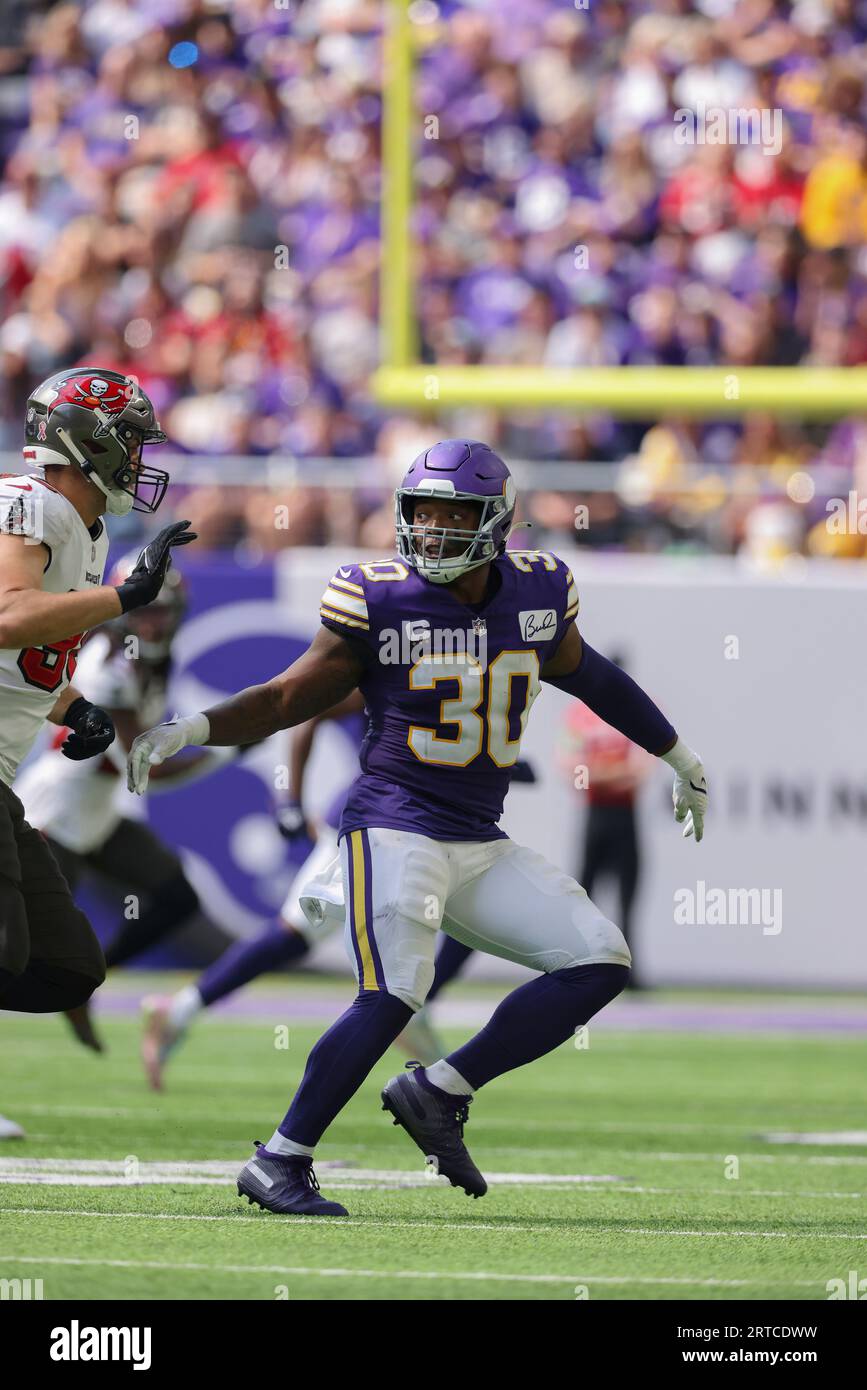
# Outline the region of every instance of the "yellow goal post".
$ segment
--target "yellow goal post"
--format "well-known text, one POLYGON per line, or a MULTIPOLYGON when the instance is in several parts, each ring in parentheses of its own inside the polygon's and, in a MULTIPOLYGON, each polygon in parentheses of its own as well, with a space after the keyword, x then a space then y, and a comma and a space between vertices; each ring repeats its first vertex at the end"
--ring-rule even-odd
POLYGON ((386 0, 383 90, 381 247, 380 276, 380 366, 370 381, 374 396, 383 405, 415 411, 434 411, 473 404, 504 408, 594 409, 622 417, 646 418, 664 414, 720 417, 764 410, 806 418, 833 418, 862 411, 867 403, 867 367, 659 367, 557 368, 504 365, 464 366, 427 364, 419 360, 413 269, 412 227, 414 154, 419 121, 413 98, 414 57, 426 25, 413 23, 413 0, 386 0))

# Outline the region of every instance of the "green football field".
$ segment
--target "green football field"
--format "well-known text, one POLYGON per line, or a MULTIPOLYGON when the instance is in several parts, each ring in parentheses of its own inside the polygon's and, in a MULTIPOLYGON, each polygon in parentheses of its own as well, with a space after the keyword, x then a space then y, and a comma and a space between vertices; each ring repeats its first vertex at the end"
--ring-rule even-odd
MULTIPOLYGON (((45 1299, 730 1299, 825 1300, 828 1281, 867 1271, 867 1139, 862 1086, 867 1012, 862 1001, 667 994, 633 998, 622 1011, 591 1025, 586 1048, 567 1044, 549 1057, 486 1088, 472 1105, 466 1139, 491 1187, 478 1202, 425 1173, 423 1157, 380 1109, 379 1089, 404 1061, 392 1050, 326 1136, 316 1163, 322 1188, 350 1209, 348 1220, 277 1218, 239 1201, 232 1178, 256 1139, 268 1139, 301 1073, 307 1050, 350 990, 348 981, 267 979, 246 993, 248 1014, 213 1013, 202 1019, 169 1067, 166 1092, 154 1097, 140 1074, 135 996, 157 985, 174 988, 182 978, 127 975, 106 986, 99 1021, 110 1050, 96 1057, 72 1042, 62 1019, 0 1015, 0 1111, 26 1126, 28 1139, 0 1144, 0 1279, 41 1279, 45 1299), (752 1031, 750 1022, 775 1009, 783 1021, 774 1032, 752 1031)), ((466 983, 452 991, 444 1034, 453 1046, 466 1037, 502 991, 466 983)))

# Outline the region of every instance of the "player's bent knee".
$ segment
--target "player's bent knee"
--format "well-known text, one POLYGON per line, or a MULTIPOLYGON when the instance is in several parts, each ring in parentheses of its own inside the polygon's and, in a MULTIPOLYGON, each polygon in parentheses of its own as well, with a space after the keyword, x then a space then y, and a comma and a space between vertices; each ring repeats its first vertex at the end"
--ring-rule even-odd
POLYGON ((80 969, 74 969, 31 958, 30 973, 33 977, 34 987, 38 989, 40 996, 39 1000, 34 999, 32 1006, 37 1012, 64 1012, 85 1004, 104 979, 104 966, 101 976, 97 977, 80 969))
POLYGON ((400 999, 415 1012, 419 1011, 423 1006, 433 982, 435 971, 434 961, 417 961, 414 968, 408 968, 396 975, 391 974, 388 981, 388 992, 400 999))
POLYGON ((164 910, 170 911, 179 918, 192 915, 199 907, 199 899, 197 893, 183 873, 179 872, 175 877, 164 882, 154 893, 154 902, 159 904, 164 910))
POLYGON ((361 987, 353 1005, 353 1009, 363 1011, 370 1016, 375 1015, 381 1020, 398 1030, 402 1029, 408 1020, 406 1011, 413 1006, 391 990, 368 990, 361 987))
POLYGON ((592 965, 617 966, 629 970, 632 962, 630 950, 622 933, 616 925, 599 914, 588 920, 583 913, 579 931, 563 931, 544 949, 527 958, 526 963, 548 975, 592 965))
POLYGON ((595 989, 594 1012, 603 1007, 619 995, 628 984, 631 973, 630 967, 620 964, 595 963, 590 965, 578 966, 554 972, 553 976, 559 983, 579 989, 585 994, 589 984, 595 989))
POLYGON ((615 924, 603 918, 604 925, 599 934, 601 957, 603 962, 613 965, 624 966, 627 970, 631 967, 632 961, 630 949, 622 932, 615 924))
POLYGON ((85 981, 90 983, 90 993, 104 982, 106 974, 106 963, 100 943, 85 913, 79 909, 75 909, 79 928, 76 938, 76 957, 74 962, 66 962, 66 967, 81 975, 85 981))
MULTIPOLYGON (((49 971, 53 980, 56 970, 63 989, 67 988, 81 994, 80 1003, 86 1002, 95 989, 104 982, 106 974, 106 963, 100 943, 85 913, 74 907, 64 919, 64 930, 51 957, 43 956, 40 960, 40 973, 44 978, 49 971)), ((63 1004, 62 1008, 76 1007, 75 1004, 63 1004)))
POLYGON ((69 976, 68 980, 61 981, 61 988, 68 992, 66 997, 72 1002, 67 1002, 62 1005, 64 1010, 77 1007, 87 1002, 95 991, 103 982, 105 978, 105 972, 104 967, 101 974, 98 978, 90 974, 82 974, 78 972, 63 972, 69 976))
POLYGON ((609 964, 630 968, 632 961, 631 952, 621 930, 594 907, 590 915, 584 909, 576 914, 576 924, 579 929, 575 945, 575 958, 569 962, 570 966, 593 964, 609 964))

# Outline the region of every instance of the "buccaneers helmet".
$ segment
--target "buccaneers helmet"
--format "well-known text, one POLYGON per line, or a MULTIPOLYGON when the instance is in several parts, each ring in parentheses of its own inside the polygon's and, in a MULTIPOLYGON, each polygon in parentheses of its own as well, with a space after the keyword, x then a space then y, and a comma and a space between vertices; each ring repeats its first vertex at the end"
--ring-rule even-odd
POLYGON ((156 419, 153 404, 134 379, 113 371, 84 367, 59 372, 42 383, 29 397, 26 409, 24 458, 39 467, 50 465, 75 465, 106 495, 108 512, 120 516, 132 510, 155 512, 161 503, 169 481, 169 473, 142 463, 143 445, 167 441, 156 419))

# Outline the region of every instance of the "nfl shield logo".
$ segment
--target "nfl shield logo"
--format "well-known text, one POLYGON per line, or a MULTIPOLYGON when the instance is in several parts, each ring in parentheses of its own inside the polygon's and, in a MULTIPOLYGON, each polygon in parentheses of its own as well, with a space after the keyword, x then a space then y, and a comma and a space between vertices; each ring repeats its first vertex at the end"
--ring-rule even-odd
POLYGON ((475 634, 486 634, 486 620, 481 617, 475 617, 472 622, 472 628, 475 634))

